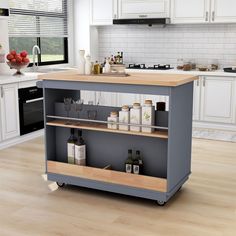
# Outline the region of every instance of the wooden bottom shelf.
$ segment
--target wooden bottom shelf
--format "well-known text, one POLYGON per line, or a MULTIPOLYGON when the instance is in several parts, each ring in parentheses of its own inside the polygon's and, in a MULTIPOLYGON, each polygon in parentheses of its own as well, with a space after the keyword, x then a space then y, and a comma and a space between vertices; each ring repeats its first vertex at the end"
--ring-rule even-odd
POLYGON ((162 192, 167 192, 167 181, 166 179, 147 176, 141 175, 130 174, 123 172, 108 170, 84 166, 73 165, 65 163, 58 162, 52 161, 47 161, 47 167, 48 173, 60 174, 63 175, 77 177, 92 180, 115 184, 150 190, 162 192))
POLYGON ((107 125, 102 124, 88 123, 82 122, 84 123, 80 123, 73 121, 69 121, 67 125, 67 121, 61 120, 55 120, 53 121, 47 122, 47 125, 50 126, 62 127, 79 129, 86 130, 98 131, 103 132, 114 133, 121 134, 125 134, 139 136, 150 137, 157 138, 168 139, 168 132, 166 131, 155 131, 152 133, 135 132, 131 131, 114 130, 110 129, 107 128, 107 125))

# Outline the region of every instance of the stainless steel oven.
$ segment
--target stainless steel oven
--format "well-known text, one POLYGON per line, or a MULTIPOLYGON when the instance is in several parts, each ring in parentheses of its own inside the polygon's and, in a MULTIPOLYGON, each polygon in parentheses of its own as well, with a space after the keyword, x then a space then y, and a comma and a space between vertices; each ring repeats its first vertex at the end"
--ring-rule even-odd
POLYGON ((20 125, 20 134, 23 135, 34 131, 39 130, 44 128, 43 105, 43 93, 42 89, 35 86, 36 87, 32 87, 24 88, 18 90, 19 100, 20 125))

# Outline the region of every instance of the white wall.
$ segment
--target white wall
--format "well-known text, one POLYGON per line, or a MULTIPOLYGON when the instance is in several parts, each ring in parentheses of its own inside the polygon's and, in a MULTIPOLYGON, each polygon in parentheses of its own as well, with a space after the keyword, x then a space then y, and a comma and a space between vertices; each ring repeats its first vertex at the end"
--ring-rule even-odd
POLYGON ((227 66, 236 65, 236 24, 214 24, 210 25, 170 25, 165 28, 158 26, 151 27, 136 25, 131 26, 127 25, 123 26, 106 26, 98 28, 99 36, 99 59, 103 62, 103 58, 120 51, 124 51, 124 59, 126 63, 145 63, 149 64, 168 63, 172 65, 176 64, 178 58, 189 59, 195 58, 197 63, 210 63, 212 59, 218 59, 223 68, 223 66, 227 66))
MULTIPOLYGON (((9 51, 9 47, 8 32, 8 21, 4 19, 5 20, 1 19, 0 20, 0 44, 2 45, 5 52, 6 53, 10 52, 9 51)), ((0 63, 0 72, 1 74, 6 73, 10 73, 10 70, 7 64, 4 64, 0 63)))

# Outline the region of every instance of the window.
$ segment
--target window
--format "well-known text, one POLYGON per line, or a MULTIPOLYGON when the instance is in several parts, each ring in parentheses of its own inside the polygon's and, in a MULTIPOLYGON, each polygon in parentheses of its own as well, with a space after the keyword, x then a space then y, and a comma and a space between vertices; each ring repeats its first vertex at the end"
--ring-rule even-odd
POLYGON ((15 0, 9 0, 10 6, 9 33, 9 41, 10 49, 20 51, 25 50, 29 53, 29 57, 32 62, 32 49, 34 45, 38 45, 41 49, 41 53, 38 57, 39 65, 46 65, 55 64, 68 63, 68 37, 67 14, 67 0, 53 0, 49 1, 45 0, 27 0, 23 1, 15 0))

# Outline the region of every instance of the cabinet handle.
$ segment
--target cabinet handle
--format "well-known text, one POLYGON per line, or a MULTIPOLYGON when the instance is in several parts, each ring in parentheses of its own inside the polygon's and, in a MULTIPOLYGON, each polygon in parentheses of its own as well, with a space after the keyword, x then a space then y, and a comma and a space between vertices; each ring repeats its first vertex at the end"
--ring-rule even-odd
POLYGON ((206 85, 206 80, 207 79, 203 78, 203 87, 207 86, 206 85))
POLYGON ((199 78, 197 81, 197 85, 199 88, 199 78))
POLYGON ((145 18, 149 15, 139 15, 139 18, 145 18))
POLYGON ((210 12, 206 11, 206 15, 205 20, 207 22, 209 17, 209 13, 210 12))
POLYGON ((213 11, 212 14, 212 20, 214 23, 215 19, 215 11, 213 11))
POLYGON ((4 96, 4 91, 2 86, 1 88, 1 98, 5 97, 4 96))

